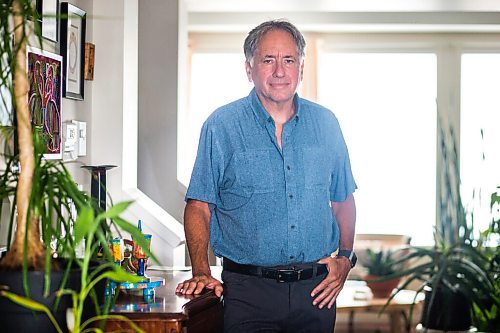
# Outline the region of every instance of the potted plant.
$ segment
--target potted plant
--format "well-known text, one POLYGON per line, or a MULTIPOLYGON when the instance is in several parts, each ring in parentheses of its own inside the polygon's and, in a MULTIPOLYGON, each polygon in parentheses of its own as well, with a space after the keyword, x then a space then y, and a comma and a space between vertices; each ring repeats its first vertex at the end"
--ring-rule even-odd
POLYGON ((400 264, 397 265, 393 250, 389 249, 374 250, 367 248, 363 257, 362 264, 367 270, 367 274, 364 278, 374 297, 377 298, 385 298, 389 297, 393 290, 398 286, 400 279, 399 277, 394 278, 392 277, 397 271, 400 264))
POLYGON ((497 186, 497 191, 491 194, 490 203, 490 208, 492 212, 492 218, 490 226, 485 232, 481 233, 477 243, 477 246, 487 259, 488 264, 487 271, 493 282, 493 289, 487 294, 480 295, 480 298, 484 299, 483 308, 479 304, 473 303, 472 320, 473 325, 481 332, 496 332, 500 327, 500 308, 498 302, 500 299, 500 248, 499 244, 500 240, 500 186, 497 186))
POLYGON ((103 212, 97 203, 87 194, 79 190, 62 161, 43 159, 45 137, 42 130, 31 123, 27 94, 29 87, 26 68, 26 47, 29 39, 43 46, 40 29, 34 23, 38 15, 31 0, 7 0, 0 3, 0 70, 1 106, 10 111, 11 126, 4 126, 1 132, 4 145, 0 151, 2 158, 0 166, 0 202, 7 197, 12 201, 9 227, 8 250, 0 262, 0 301, 2 329, 21 331, 53 332, 54 328, 46 316, 34 313, 30 310, 50 310, 61 327, 66 327, 66 308, 72 308, 74 323, 72 331, 79 331, 83 320, 91 316, 93 311, 87 313, 83 310, 94 302, 95 313, 100 313, 103 293, 95 291, 97 287, 104 285, 106 279, 134 279, 112 263, 111 254, 103 250, 103 261, 92 264, 99 249, 107 246, 111 232, 111 224, 131 234, 143 248, 147 249, 147 244, 138 229, 122 219, 120 215, 130 203, 118 204, 103 212), (11 313, 6 308, 13 303, 31 309, 23 313, 18 306, 11 313), (81 241, 85 241, 85 250, 82 257, 77 256, 77 250, 81 241), (68 214, 74 205, 77 215, 68 214), (17 152, 13 148, 15 135, 17 139, 17 152), (29 318, 19 317, 21 313, 29 318), (44 329, 45 324, 51 325, 44 329))
MULTIPOLYGON (((397 291, 407 288, 410 283, 418 282, 417 292, 425 291, 425 299, 422 314, 421 323, 424 328, 448 331, 459 330, 469 330, 472 323, 472 309, 489 318, 489 309, 499 309, 500 299, 498 295, 498 281, 500 277, 498 247, 495 248, 496 256, 486 255, 492 249, 484 246, 474 235, 474 226, 467 218, 461 199, 459 190, 460 184, 458 155, 452 129, 447 134, 443 131, 441 126, 442 182, 440 201, 440 223, 435 231, 435 243, 432 248, 411 246, 407 250, 407 254, 398 259, 398 263, 407 263, 407 268, 394 274, 406 280, 398 287, 397 291)), ((490 231, 498 235, 498 228, 490 231)), ((396 295, 393 293, 389 301, 396 295)))
MULTIPOLYGON (((51 332, 55 329, 59 333, 66 331, 66 327, 72 333, 88 331, 99 325, 104 325, 104 320, 111 319, 125 321, 129 324, 130 328, 138 332, 143 332, 138 326, 124 316, 107 314, 112 298, 108 298, 104 311, 100 311, 100 302, 96 303, 95 315, 91 316, 85 313, 87 309, 88 297, 92 295, 92 299, 96 299, 96 289, 101 289, 99 293, 104 294, 104 290, 98 286, 104 287, 104 283, 109 279, 118 282, 138 282, 143 281, 141 277, 131 275, 127 273, 111 261, 102 261, 98 267, 91 268, 90 260, 98 245, 93 239, 97 236, 101 221, 108 218, 121 220, 119 224, 124 223, 119 216, 130 203, 121 203, 94 217, 94 210, 90 207, 83 208, 75 223, 75 242, 87 239, 83 257, 74 259, 80 269, 77 273, 79 280, 78 288, 71 288, 71 281, 68 286, 60 285, 55 287, 62 288, 55 292, 54 299, 68 295, 71 305, 63 313, 65 318, 61 320, 45 301, 40 302, 31 298, 17 294, 6 288, 0 288, 0 295, 17 306, 24 307, 27 311, 21 312, 21 316, 28 317, 27 320, 33 321, 29 312, 43 312, 47 317, 41 317, 51 323, 45 327, 40 327, 40 320, 35 320, 36 326, 35 330, 39 332, 45 329, 51 332)), ((10 320, 3 318, 4 328, 10 329, 15 327, 23 331, 28 327, 24 322, 20 325, 18 320, 10 320)), ((3 316, 9 315, 20 318, 19 310, 9 314, 9 308, 3 307, 3 316)), ((132 225, 124 227, 131 230, 132 225)))

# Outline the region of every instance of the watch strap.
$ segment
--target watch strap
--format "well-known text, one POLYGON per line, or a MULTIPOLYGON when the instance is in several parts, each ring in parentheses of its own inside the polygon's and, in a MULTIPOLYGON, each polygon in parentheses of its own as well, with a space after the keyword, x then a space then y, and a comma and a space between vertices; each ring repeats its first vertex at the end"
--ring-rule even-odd
POLYGON ((338 250, 337 257, 347 257, 351 264, 351 268, 353 268, 355 266, 357 259, 355 254, 353 250, 338 250))

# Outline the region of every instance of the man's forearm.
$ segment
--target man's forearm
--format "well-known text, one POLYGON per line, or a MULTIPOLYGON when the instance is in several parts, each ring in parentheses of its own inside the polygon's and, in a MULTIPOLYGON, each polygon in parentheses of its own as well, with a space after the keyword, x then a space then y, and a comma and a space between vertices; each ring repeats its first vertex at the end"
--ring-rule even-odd
POLYGON ((342 249, 353 249, 354 237, 355 232, 356 214, 356 210, 354 198, 351 193, 344 202, 336 202, 332 203, 332 209, 337 221, 339 228, 340 233, 339 248, 342 249))
POLYGON ((189 200, 186 205, 184 216, 184 227, 186 236, 186 240, 191 261, 193 273, 193 276, 205 274, 210 275, 211 274, 208 259, 208 247, 210 232, 209 228, 211 215, 208 203, 195 200, 189 200))

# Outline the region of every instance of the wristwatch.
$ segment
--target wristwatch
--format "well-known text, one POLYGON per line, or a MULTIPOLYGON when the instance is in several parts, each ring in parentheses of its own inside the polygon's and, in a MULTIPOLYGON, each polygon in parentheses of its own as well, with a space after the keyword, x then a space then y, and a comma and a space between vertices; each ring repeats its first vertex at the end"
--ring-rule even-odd
POLYGON ((345 257, 349 259, 351 266, 352 269, 356 264, 357 260, 357 257, 354 251, 352 250, 338 250, 337 257, 345 257))

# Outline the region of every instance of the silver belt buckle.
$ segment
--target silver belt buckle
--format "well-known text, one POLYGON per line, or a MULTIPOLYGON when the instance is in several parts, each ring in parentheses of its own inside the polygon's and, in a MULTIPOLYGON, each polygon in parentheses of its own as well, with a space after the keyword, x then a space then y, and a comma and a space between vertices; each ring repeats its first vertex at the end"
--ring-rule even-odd
POLYGON ((301 276, 302 269, 298 269, 292 268, 294 269, 281 269, 277 270, 277 274, 276 278, 277 282, 288 282, 299 281, 301 276))

